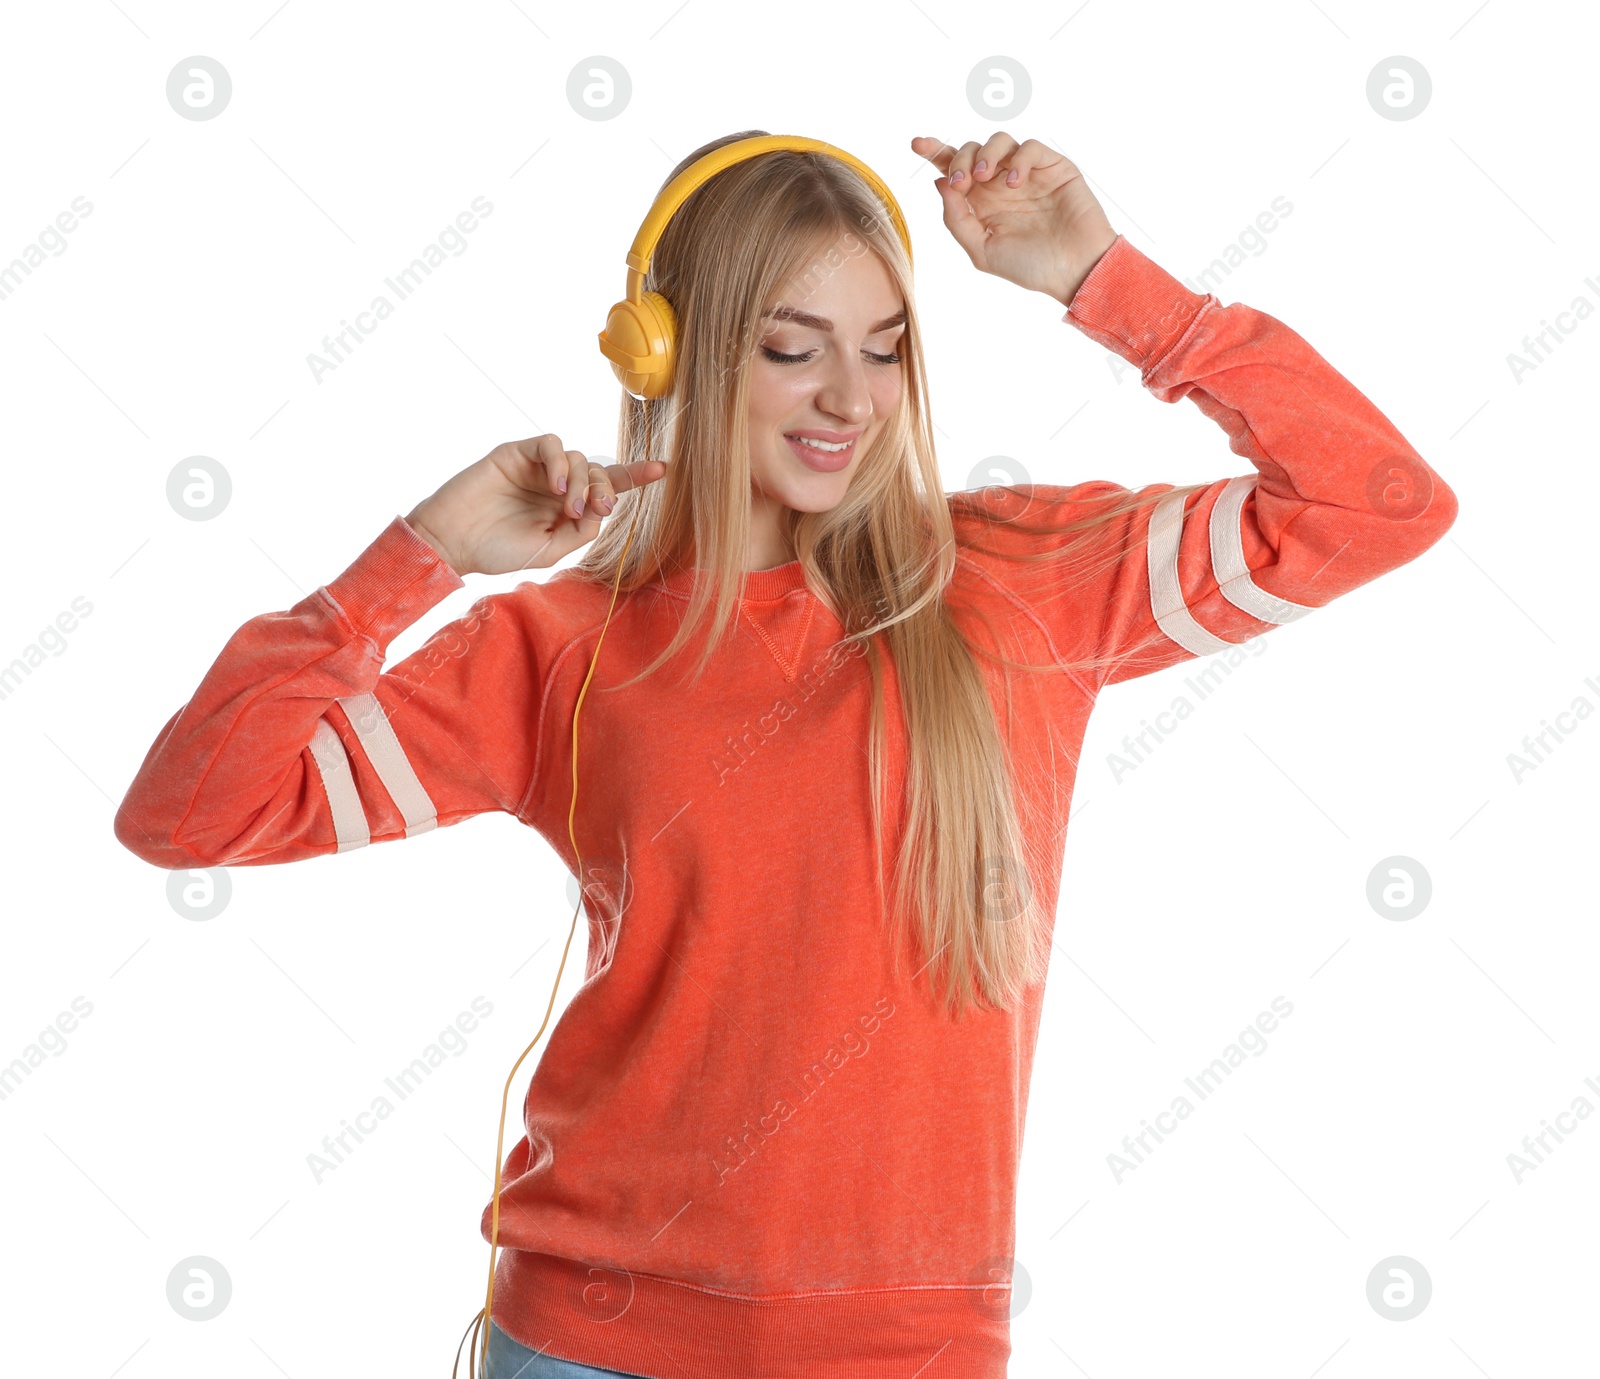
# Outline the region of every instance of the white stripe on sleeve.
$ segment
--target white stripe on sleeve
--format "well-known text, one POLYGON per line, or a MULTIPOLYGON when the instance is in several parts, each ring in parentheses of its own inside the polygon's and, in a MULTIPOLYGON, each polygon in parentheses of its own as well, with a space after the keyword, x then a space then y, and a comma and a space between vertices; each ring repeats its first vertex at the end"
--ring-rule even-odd
POLYGON ((1229 650, 1234 645, 1211 634, 1194 619, 1184 600, 1178 573, 1178 557, 1184 514, 1184 494, 1174 490, 1161 498, 1150 511, 1147 545, 1148 578, 1152 613, 1161 630, 1176 643, 1197 656, 1229 650))
POLYGON ((368 844, 370 836, 366 815, 356 787, 349 759, 336 731, 324 716, 318 720, 310 746, 331 811, 337 839, 337 851, 341 852, 368 844))
POLYGON ((1254 583, 1243 549, 1241 529, 1243 504, 1246 496, 1254 491, 1259 475, 1232 478, 1218 497, 1212 509, 1209 532, 1213 570, 1223 596, 1241 610, 1264 622, 1282 624, 1314 611, 1313 607, 1288 601, 1262 589, 1254 583))
POLYGON ((405 821, 405 834, 408 838, 435 828, 437 823, 436 809, 410 762, 381 703, 374 694, 369 692, 336 700, 346 713, 368 758, 405 821))

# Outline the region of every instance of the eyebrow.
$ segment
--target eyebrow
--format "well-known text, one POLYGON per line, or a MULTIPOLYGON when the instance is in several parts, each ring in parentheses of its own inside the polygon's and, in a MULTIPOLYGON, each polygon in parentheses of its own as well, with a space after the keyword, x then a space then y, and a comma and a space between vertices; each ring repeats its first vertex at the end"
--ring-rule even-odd
MULTIPOLYGON (((767 312, 763 316, 831 333, 833 329, 833 322, 818 315, 785 305, 780 305, 767 312)), ((876 334, 891 327, 906 323, 907 312, 903 308, 892 315, 876 323, 866 331, 868 335, 876 334)))

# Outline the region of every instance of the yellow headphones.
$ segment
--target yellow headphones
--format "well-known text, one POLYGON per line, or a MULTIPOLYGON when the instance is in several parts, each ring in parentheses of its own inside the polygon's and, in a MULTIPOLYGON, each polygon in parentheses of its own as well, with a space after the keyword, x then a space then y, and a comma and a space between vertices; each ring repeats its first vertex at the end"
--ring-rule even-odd
MULTIPOLYGON (((670 386, 674 356, 676 316, 663 294, 641 290, 654 248, 669 219, 696 188, 730 165, 777 149, 822 152, 854 166, 883 201, 910 257, 910 236, 898 203, 882 180, 859 159, 823 141, 796 136, 767 135, 731 142, 698 159, 660 192, 636 236, 627 259, 629 270, 625 299, 612 307, 599 340, 601 351, 609 359, 619 381, 631 395, 645 402, 661 397, 670 386)), ((572 793, 569 808, 569 837, 576 860, 580 894, 542 1024, 509 1073, 504 1089, 495 1160, 494 1191, 491 1209, 491 1254, 485 1303, 458 1344, 454 1379, 462 1345, 470 1334, 469 1376, 486 1375, 497 1251, 505 1121, 512 1079, 548 1025, 583 901, 582 864, 574 828, 577 793, 578 719, 616 600, 624 562, 638 520, 639 506, 635 504, 628 535, 619 559, 610 602, 586 676, 575 703, 572 727, 572 793), (478 1354, 480 1322, 483 1353, 481 1368, 478 1354)), ((649 455, 651 408, 644 408, 645 454, 649 455)))
POLYGON ((598 335, 599 346, 626 391, 642 400, 661 398, 670 386, 675 356, 676 314, 663 294, 643 291, 643 281, 658 240, 675 212, 699 186, 730 165, 776 150, 820 152, 838 158, 859 172, 886 206, 910 258, 912 248, 906 223, 896 200, 884 182, 867 165, 841 149, 820 140, 790 135, 766 135, 735 141, 715 149, 689 166, 662 190, 637 233, 627 257, 628 273, 624 298, 609 310, 605 328, 598 335))

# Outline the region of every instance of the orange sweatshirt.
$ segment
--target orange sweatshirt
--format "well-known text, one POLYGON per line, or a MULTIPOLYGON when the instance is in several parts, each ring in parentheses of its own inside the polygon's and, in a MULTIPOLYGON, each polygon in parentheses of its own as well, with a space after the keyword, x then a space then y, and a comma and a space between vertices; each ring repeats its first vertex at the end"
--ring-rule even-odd
MULTIPOLYGON (((871 681, 794 562, 749 574, 737 627, 695 692, 679 690, 674 666, 614 693, 670 639, 690 589, 687 571, 619 599, 582 712, 578 833, 588 927, 587 970, 530 1077, 520 1138, 505 1163, 494 1320, 519 1342, 572 1361, 662 1379, 1004 1379, 1008 1354, 1016 1179, 1043 985, 1014 1011, 941 1018, 921 976, 892 974, 874 882, 867 761, 871 681)), ((576 872, 568 835, 572 712, 611 594, 569 568, 482 599, 385 672, 388 642, 463 582, 398 515, 343 572, 289 609, 246 621, 151 747, 115 818, 117 839, 157 867, 197 868, 281 863, 409 836, 500 809, 536 830, 576 872)), ((1387 419, 1294 332, 1264 312, 1193 293, 1120 236, 1084 281, 1063 319, 1134 366, 1159 401, 1191 397, 1253 469, 1122 523, 1151 539, 1074 593, 1008 562, 964 550, 948 598, 962 619, 981 611, 1020 659, 1056 663, 1098 653, 1125 658, 1103 674, 1019 673, 1009 713, 997 680, 990 681, 1034 840, 1054 864, 1029 879, 1055 914, 1074 769, 1093 700, 1104 684, 1218 654, 1418 556, 1452 525, 1457 500, 1387 419)), ((1024 503, 998 488, 946 496, 962 535, 975 531, 974 503, 1017 514, 1024 503)), ((904 779, 904 734, 892 666, 886 683, 892 799, 904 779)), ((1026 539, 1004 524, 978 533, 990 545, 1026 539)), ((1074 491, 1112 497, 1120 487, 1095 481, 1074 491)))

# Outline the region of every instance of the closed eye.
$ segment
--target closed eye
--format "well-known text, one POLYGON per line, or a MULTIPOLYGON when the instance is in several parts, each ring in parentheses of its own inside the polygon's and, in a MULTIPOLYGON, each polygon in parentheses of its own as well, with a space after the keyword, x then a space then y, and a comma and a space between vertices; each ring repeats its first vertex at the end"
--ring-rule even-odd
MULTIPOLYGON (((763 354, 771 361, 784 364, 808 362, 816 353, 815 349, 799 354, 786 354, 762 345, 763 354)), ((877 363, 886 365, 900 362, 900 355, 896 352, 882 354, 864 350, 863 354, 877 363)))

